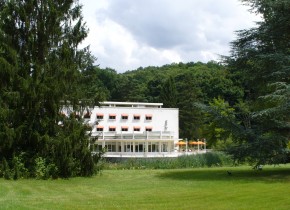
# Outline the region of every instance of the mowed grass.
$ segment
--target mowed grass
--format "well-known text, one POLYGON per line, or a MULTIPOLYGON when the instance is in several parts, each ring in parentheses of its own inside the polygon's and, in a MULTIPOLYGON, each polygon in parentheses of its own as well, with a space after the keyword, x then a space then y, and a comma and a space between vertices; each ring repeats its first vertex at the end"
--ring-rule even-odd
POLYGON ((158 170, 107 170, 101 175, 90 178, 74 178, 66 180, 61 179, 55 180, 26 180, 8 181, 0 178, 0 209, 96 209, 148 209, 152 210, 161 209, 241 209, 250 210, 265 209, 290 210, 290 164, 276 167, 270 166, 265 167, 262 171, 255 171, 248 167, 224 168, 192 169, 158 170), (233 175, 226 174, 229 169, 233 175))

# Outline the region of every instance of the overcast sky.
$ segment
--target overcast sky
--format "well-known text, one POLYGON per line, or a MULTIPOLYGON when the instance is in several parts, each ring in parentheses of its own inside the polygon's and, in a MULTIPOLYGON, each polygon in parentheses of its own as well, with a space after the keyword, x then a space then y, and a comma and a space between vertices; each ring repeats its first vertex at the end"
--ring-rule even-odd
POLYGON ((218 60, 219 55, 229 55, 229 42, 235 39, 235 31, 252 27, 258 18, 248 12, 249 8, 241 4, 240 0, 79 0, 83 7, 83 12, 84 18, 90 31, 89 35, 83 43, 83 46, 89 45, 94 56, 98 58, 97 63, 102 68, 109 67, 114 69, 119 72, 136 69, 139 67, 158 66, 175 62, 195 62, 199 61, 206 62, 210 60, 218 60))

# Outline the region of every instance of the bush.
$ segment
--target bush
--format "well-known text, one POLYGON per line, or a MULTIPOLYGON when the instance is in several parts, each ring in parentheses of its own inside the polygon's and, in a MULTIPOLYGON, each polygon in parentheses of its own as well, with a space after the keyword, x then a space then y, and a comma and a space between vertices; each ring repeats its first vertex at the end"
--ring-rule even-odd
POLYGON ((5 158, 3 158, 2 163, 2 165, 3 177, 8 180, 12 178, 12 175, 11 170, 8 163, 5 158))
POLYGON ((50 178, 54 179, 58 178, 58 167, 53 163, 51 163, 47 165, 46 170, 46 178, 50 178))
POLYGON ((34 175, 36 179, 45 179, 46 177, 46 169, 45 160, 41 157, 39 157, 35 159, 35 171, 34 175))
POLYGON ((122 159, 115 161, 108 159, 103 163, 104 169, 167 169, 190 168, 214 167, 227 166, 231 166, 233 163, 229 156, 221 152, 212 152, 208 153, 193 155, 186 155, 175 158, 132 158, 122 159))
POLYGON ((28 178, 29 176, 29 171, 25 166, 23 159, 24 153, 22 153, 17 156, 15 154, 12 159, 9 163, 5 158, 3 158, 1 163, 0 164, 0 177, 4 177, 6 179, 12 179, 16 180, 20 178, 28 178))
POLYGON ((17 156, 13 156, 12 163, 12 169, 13 179, 16 180, 20 178, 28 178, 29 176, 29 172, 27 168, 25 167, 24 160, 24 153, 22 153, 17 156))
POLYGON ((102 171, 105 167, 106 161, 104 159, 103 155, 105 154, 106 150, 104 147, 103 150, 100 151, 100 152, 93 154, 92 159, 93 157, 94 167, 94 173, 97 174, 101 173, 102 171))
POLYGON ((41 157, 37 157, 35 160, 34 178, 35 177, 37 179, 47 179, 52 178, 54 179, 58 177, 58 169, 56 165, 52 163, 47 164, 46 161, 46 159, 41 157))

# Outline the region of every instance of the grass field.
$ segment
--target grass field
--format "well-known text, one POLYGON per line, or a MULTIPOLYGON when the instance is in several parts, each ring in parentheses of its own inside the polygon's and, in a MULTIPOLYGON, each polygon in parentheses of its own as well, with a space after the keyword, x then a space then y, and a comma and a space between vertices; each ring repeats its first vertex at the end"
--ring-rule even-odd
POLYGON ((56 180, 26 180, 8 181, 0 178, 0 209, 102 209, 149 209, 153 210, 160 209, 172 209, 176 210, 183 209, 242 209, 249 210, 272 209, 283 210, 290 209, 290 164, 277 167, 268 166, 261 171, 255 171, 248 167, 226 168, 192 169, 158 170, 105 170, 102 175, 96 176, 92 178, 74 178, 67 180, 60 179, 56 180), (233 175, 227 175, 227 170, 231 171, 233 175))

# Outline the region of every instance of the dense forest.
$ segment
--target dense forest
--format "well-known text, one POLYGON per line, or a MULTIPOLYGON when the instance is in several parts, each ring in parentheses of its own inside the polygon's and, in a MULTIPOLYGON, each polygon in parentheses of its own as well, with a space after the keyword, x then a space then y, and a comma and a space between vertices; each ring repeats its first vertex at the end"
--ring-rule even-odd
POLYGON ((23 177, 48 178, 82 176, 91 176, 96 173, 95 165, 101 154, 93 156, 89 149, 90 139, 88 134, 91 128, 82 122, 81 116, 88 106, 97 106, 100 101, 162 102, 165 107, 179 108, 180 138, 195 139, 206 138, 209 147, 226 151, 237 163, 246 162, 256 167, 265 164, 277 164, 289 161, 290 117, 290 20, 290 0, 242 0, 242 2, 251 6, 253 12, 261 15, 262 19, 255 28, 238 31, 238 38, 231 43, 231 55, 221 58, 220 62, 211 61, 207 63, 195 62, 170 64, 159 67, 149 66, 119 74, 113 69, 102 69, 94 65, 95 58, 91 54, 89 48, 80 49, 79 44, 86 38, 88 30, 83 22, 82 8, 78 1, 66 0, 25 1, 21 0, 14 1, 0 0, 0 177, 19 179, 23 177), (73 111, 67 116, 62 113, 63 107, 70 107, 73 111))

